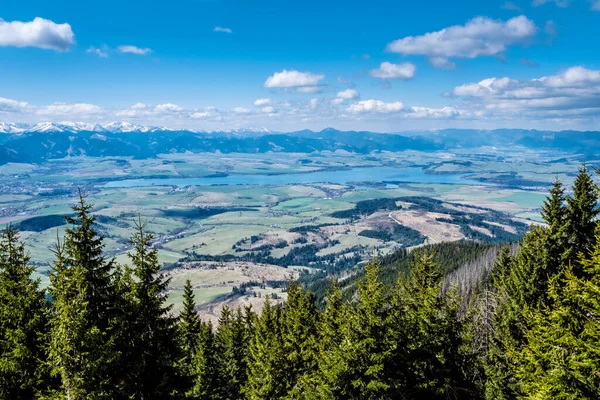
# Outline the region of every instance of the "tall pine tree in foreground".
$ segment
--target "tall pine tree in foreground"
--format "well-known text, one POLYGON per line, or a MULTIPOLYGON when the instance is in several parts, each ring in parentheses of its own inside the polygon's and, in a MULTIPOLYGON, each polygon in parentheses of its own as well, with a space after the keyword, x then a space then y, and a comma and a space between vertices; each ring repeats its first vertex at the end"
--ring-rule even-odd
POLYGON ((255 332, 250 345, 248 357, 248 380, 243 390, 246 398, 250 400, 275 399, 282 398, 287 393, 284 378, 286 372, 282 369, 284 356, 281 329, 281 323, 280 308, 272 305, 267 295, 261 315, 256 323, 255 332))
POLYGON ((29 265, 29 258, 15 228, 9 227, 0 233, 0 399, 33 399, 36 393, 44 388, 44 384, 49 380, 46 371, 44 348, 47 337, 47 313, 48 304, 45 298, 43 290, 39 290, 39 279, 33 280, 32 275, 35 268, 29 265))
MULTIPOLYGON (((568 235, 568 251, 566 257, 570 265, 576 266, 581 253, 585 256, 589 255, 595 242, 595 233, 597 225, 596 218, 599 212, 597 205, 599 199, 598 194, 598 188, 592 178, 592 174, 584 164, 580 169, 573 185, 573 195, 567 197, 568 225, 567 229, 568 235)), ((576 268, 572 271, 577 274, 579 269, 576 268)))
POLYGON ((118 302, 119 293, 112 275, 114 262, 105 260, 103 253, 103 241, 94 228, 95 217, 91 215, 92 206, 86 203, 80 192, 79 203, 72 207, 76 215, 66 219, 72 226, 67 229, 64 242, 58 242, 55 251, 55 259, 50 277, 50 293, 52 297, 52 313, 50 335, 49 357, 53 373, 60 378, 62 391, 69 400, 90 399, 116 399, 123 398, 121 387, 123 377, 118 374, 121 359, 116 344, 120 311, 115 306, 118 302))
POLYGON ((135 224, 136 231, 131 238, 132 251, 128 254, 132 264, 133 277, 131 298, 133 302, 131 309, 133 313, 130 315, 133 340, 128 351, 132 361, 131 368, 126 379, 127 392, 130 397, 138 399, 146 399, 157 398, 165 399, 177 396, 180 376, 176 367, 179 360, 178 333, 175 319, 170 313, 172 306, 167 304, 166 292, 169 282, 160 271, 157 248, 153 247, 153 235, 147 232, 146 225, 140 218, 135 224))
POLYGON ((569 268, 561 282, 553 282, 550 286, 550 295, 553 300, 551 306, 538 310, 532 310, 527 314, 532 326, 526 333, 527 345, 516 355, 516 375, 519 379, 524 398, 584 400, 600 398, 600 236, 591 255, 580 260, 586 278, 575 275, 569 268))

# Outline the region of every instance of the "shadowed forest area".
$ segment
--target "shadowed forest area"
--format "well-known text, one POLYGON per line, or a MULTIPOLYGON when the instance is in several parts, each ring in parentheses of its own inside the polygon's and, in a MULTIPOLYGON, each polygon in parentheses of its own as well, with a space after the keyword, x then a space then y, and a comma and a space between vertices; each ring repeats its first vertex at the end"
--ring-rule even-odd
POLYGON ((290 281, 285 302, 279 305, 267 299, 262 310, 224 308, 217 327, 199 319, 190 281, 185 287, 183 311, 174 316, 164 295, 169 281, 162 273, 153 239, 140 218, 132 235, 129 265, 120 265, 103 254, 103 240, 96 228, 92 208, 82 196, 67 219, 70 227, 56 244, 49 288, 44 291, 32 276, 34 269, 17 231, 9 226, 0 237, 0 399, 13 399, 413 399, 600 399, 600 233, 597 222, 599 193, 591 172, 582 166, 569 195, 558 180, 549 193, 542 210, 544 227, 532 227, 520 242, 493 246, 466 241, 406 251, 371 262, 349 279, 325 281, 306 287, 290 281), (311 287, 322 291, 326 282, 328 287, 323 302, 311 287))

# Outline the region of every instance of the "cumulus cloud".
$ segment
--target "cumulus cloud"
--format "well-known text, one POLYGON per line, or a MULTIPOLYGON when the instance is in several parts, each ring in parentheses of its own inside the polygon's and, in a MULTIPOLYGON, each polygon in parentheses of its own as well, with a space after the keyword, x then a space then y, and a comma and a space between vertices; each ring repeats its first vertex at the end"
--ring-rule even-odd
POLYGON ((239 107, 235 107, 237 108, 233 108, 231 111, 236 114, 249 114, 253 111, 247 108, 239 107))
POLYGON ((461 115, 461 112, 454 107, 433 108, 423 107, 418 107, 414 106, 409 108, 405 115, 407 118, 424 119, 432 118, 435 119, 440 119, 456 117, 461 115))
POLYGON ((416 65, 409 63, 395 64, 388 62, 384 62, 380 64, 379 68, 371 70, 369 73, 372 77, 383 79, 396 79, 407 80, 413 78, 416 70, 416 65))
POLYGON ((261 111, 263 113, 273 113, 274 111, 274 107, 272 106, 268 106, 261 108, 260 112, 261 111))
POLYGON ((324 75, 316 74, 309 72, 302 72, 295 70, 289 70, 284 69, 283 71, 274 73, 272 76, 268 77, 264 84, 264 88, 293 88, 312 87, 316 87, 324 77, 324 75))
POLYGON ((0 97, 0 112, 20 112, 25 110, 29 107, 28 103, 25 102, 21 102, 10 99, 0 97))
POLYGON ((152 52, 152 49, 148 48, 142 48, 131 45, 122 45, 117 47, 117 51, 121 53, 127 53, 139 55, 146 55, 152 52))
POLYGON ((593 112, 600 116, 600 70, 592 70, 579 66, 575 66, 554 75, 523 81, 506 77, 485 79, 479 82, 466 84, 454 88, 452 95, 462 97, 471 102, 471 107, 492 112, 509 112, 532 117, 541 118, 548 115, 568 117, 581 114, 583 109, 587 115, 593 112))
POLYGON ((183 108, 177 105, 170 103, 164 103, 166 104, 161 104, 156 106, 153 110, 157 113, 175 113, 183 111, 183 108))
POLYGON ((265 105, 269 105, 271 102, 270 98, 262 98, 254 101, 254 105, 258 107, 265 106, 265 105))
POLYGON ((101 114, 105 111, 100 107, 92 104, 82 103, 53 103, 51 104, 37 109, 37 114, 47 116, 70 116, 93 115, 101 114))
POLYGON ((448 59, 449 58, 441 57, 433 57, 429 58, 429 60, 430 64, 434 67, 440 69, 451 70, 456 68, 456 64, 448 59))
POLYGON ((97 48, 93 46, 90 46, 86 51, 86 53, 90 54, 94 54, 102 58, 106 58, 109 54, 108 55, 109 47, 105 45, 100 48, 97 48))
POLYGON ((339 98, 346 100, 351 100, 355 99, 359 97, 359 92, 353 89, 347 89, 345 90, 337 93, 336 97, 339 98))
POLYGON ((0 46, 25 47, 34 47, 62 52, 66 51, 75 43, 74 38, 74 34, 70 25, 66 23, 59 24, 47 19, 36 17, 33 21, 27 22, 16 21, 8 22, 0 18, 0 46))
POLYGON ((404 109, 404 104, 398 101, 387 103, 383 101, 371 99, 358 102, 350 105, 346 110, 351 113, 357 114, 358 113, 385 113, 383 114, 399 112, 404 109))
POLYGON ((522 15, 512 18, 505 22, 483 17, 478 17, 469 21, 464 25, 456 25, 434 32, 430 32, 420 36, 410 36, 393 41, 387 45, 385 50, 406 55, 421 55, 429 57, 433 66, 447 66, 450 58, 474 58, 482 56, 497 56, 504 52, 511 45, 524 44, 532 40, 539 30, 533 21, 522 15))
POLYGON ((229 28, 217 26, 212 30, 215 32, 226 33, 230 34, 234 32, 229 28))
POLYGON ((310 107, 314 109, 315 108, 316 108, 319 102, 319 99, 313 98, 314 99, 310 99, 309 103, 310 107))
POLYGON ((337 105, 341 104, 347 100, 352 100, 356 99, 360 97, 359 92, 354 89, 347 89, 345 90, 337 93, 336 98, 332 100, 333 105, 337 105))

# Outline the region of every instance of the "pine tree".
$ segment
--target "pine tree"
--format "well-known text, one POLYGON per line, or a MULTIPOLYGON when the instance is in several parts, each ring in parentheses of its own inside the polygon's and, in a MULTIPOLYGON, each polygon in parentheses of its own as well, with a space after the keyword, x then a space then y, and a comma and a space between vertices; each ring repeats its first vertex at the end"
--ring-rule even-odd
POLYGON ((431 398, 453 396, 464 398, 475 397, 475 387, 469 380, 466 373, 473 360, 469 356, 465 322, 458 319, 459 300, 452 292, 441 295, 442 275, 439 268, 433 260, 433 254, 420 250, 415 256, 411 269, 410 277, 400 276, 395 287, 391 303, 391 310, 388 320, 389 328, 387 340, 390 346, 387 369, 396 394, 411 395, 421 398, 431 398))
POLYGON ((554 277, 560 275, 564 268, 568 249, 567 245, 568 225, 565 191, 565 190, 558 178, 553 184, 552 188, 549 195, 545 201, 542 208, 541 215, 547 225, 545 243, 543 248, 546 259, 545 264, 546 274, 550 277, 554 277))
POLYGON ((136 230, 131 239, 132 250, 129 254, 132 264, 132 270, 134 279, 132 284, 133 314, 129 316, 133 322, 134 340, 129 350, 133 363, 133 368, 129 371, 126 383, 128 395, 139 399, 160 398, 170 398, 176 394, 179 377, 176 364, 179 359, 178 335, 176 321, 170 314, 172 306, 167 304, 166 292, 170 281, 160 271, 160 264, 158 260, 158 249, 152 246, 153 235, 146 231, 146 225, 140 219, 136 223, 136 230))
POLYGON ((282 346, 280 308, 271 306, 270 300, 267 295, 261 315, 256 323, 255 332, 249 349, 248 366, 248 380, 244 389, 245 397, 250 400, 279 399, 286 395, 286 388, 284 379, 285 373, 282 368, 284 355, 282 346))
POLYGON ((325 384, 322 388, 323 398, 381 399, 386 398, 389 388, 385 371, 386 351, 385 343, 387 307, 382 284, 378 278, 380 267, 379 261, 375 259, 365 267, 365 279, 358 283, 358 302, 349 312, 347 316, 347 322, 344 326, 343 335, 340 345, 325 354, 326 360, 322 365, 321 373, 325 384))
POLYGON ((53 373, 60 378, 62 391, 69 400, 90 399, 119 399, 122 395, 120 389, 121 379, 118 375, 120 360, 120 356, 115 343, 117 336, 118 318, 118 291, 112 279, 113 262, 105 259, 103 255, 103 242, 94 229, 95 218, 90 214, 92 206, 86 203, 80 192, 78 204, 72 207, 77 216, 66 218, 73 227, 67 229, 64 243, 58 242, 55 251, 55 259, 50 277, 53 315, 51 321, 49 355, 53 373))
POLYGON ((45 298, 44 291, 39 289, 39 279, 34 280, 31 276, 35 268, 29 265, 29 258, 16 230, 12 227, 8 227, 0 233, 0 399, 33 399, 36 392, 44 389, 44 384, 48 384, 48 377, 46 369, 44 349, 47 338, 47 314, 48 304, 45 298))
POLYGON ((214 400, 221 399, 221 392, 222 386, 228 384, 220 379, 220 374, 215 337, 212 324, 202 322, 200 332, 197 338, 196 349, 193 358, 192 366, 193 366, 195 380, 193 388, 187 395, 188 398, 203 400, 214 400))
MULTIPOLYGON (((575 266, 580 256, 580 252, 586 257, 594 244, 595 232, 597 225, 596 219, 600 210, 597 207, 598 199, 598 188, 592 180, 592 175, 584 164, 580 169, 573 186, 573 195, 567 198, 568 225, 567 229, 569 244, 567 255, 568 264, 575 266)), ((574 269, 573 272, 577 273, 578 269, 574 269)))
POLYGON ((532 326, 526 333, 526 344, 520 352, 513 354, 516 361, 516 374, 523 392, 523 398, 550 399, 600 399, 600 321, 600 236, 591 255, 580 260, 585 277, 577 276, 570 267, 566 272, 562 282, 551 282, 549 292, 554 301, 549 306, 539 310, 530 310, 527 314, 532 326))
POLYGON ((227 305, 222 310, 216 333, 216 348, 219 365, 219 372, 221 381, 227 383, 222 386, 222 399, 238 399, 242 397, 242 389, 247 380, 246 370, 247 366, 247 356, 249 344, 244 317, 239 307, 234 315, 227 305))
POLYGON ((285 372, 285 384, 288 391, 295 387, 299 378, 303 375, 313 373, 316 369, 316 345, 317 323, 317 311, 314 304, 314 300, 311 295, 302 291, 297 282, 291 281, 287 293, 287 300, 283 312, 283 317, 281 326, 284 357, 284 363, 282 367, 285 372))
POLYGON ((195 296, 192 287, 191 282, 188 278, 185 283, 183 295, 183 308, 179 315, 179 325, 183 341, 183 346, 185 362, 189 363, 195 351, 196 340, 201 328, 201 323, 196 310, 195 296))

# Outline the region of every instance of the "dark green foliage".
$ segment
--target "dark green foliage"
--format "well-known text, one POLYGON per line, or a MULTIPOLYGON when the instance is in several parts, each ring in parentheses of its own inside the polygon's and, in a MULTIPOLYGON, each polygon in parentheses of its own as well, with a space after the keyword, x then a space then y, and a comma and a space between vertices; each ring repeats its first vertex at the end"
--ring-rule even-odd
MULTIPOLYGON (((596 399, 600 397, 600 237, 593 237, 597 230, 597 188, 584 167, 576 180, 573 196, 565 198, 561 182, 555 182, 541 212, 547 227, 533 227, 518 245, 513 243, 500 252, 498 246, 468 241, 427 246, 411 251, 404 249, 345 274, 340 284, 334 279, 327 296, 313 296, 329 286, 331 271, 340 271, 333 260, 315 258, 319 247, 303 246, 292 252, 284 262, 325 264, 323 272, 302 273, 299 282, 269 282, 284 292, 266 300, 260 317, 248 309, 223 308, 216 328, 198 318, 191 282, 185 282, 183 311, 175 319, 165 297, 169 281, 161 273, 154 241, 140 220, 132 238, 131 267, 117 265, 104 257, 102 238, 98 234, 90 207, 80 195, 64 239, 56 245, 48 302, 32 276, 33 269, 15 230, 9 228, 0 235, 0 398, 135 399, 328 399, 596 399)), ((486 216, 467 218, 462 211, 447 209, 453 221, 475 226, 490 221, 502 222, 504 217, 485 210, 486 216)), ((440 207, 437 200, 418 197, 404 199, 421 208, 440 207)), ((380 203, 363 203, 358 209, 368 212, 374 207, 396 207, 396 199, 380 203)), ((238 294, 247 288, 241 284, 238 294)))
POLYGON ((216 352, 218 360, 220 380, 225 383, 222 387, 221 398, 226 399, 238 399, 242 397, 242 388, 246 385, 247 379, 247 360, 252 330, 252 320, 250 308, 246 308, 246 316, 239 307, 234 314, 226 305, 222 311, 215 337, 216 339, 216 352), (250 320, 245 319, 250 315, 250 320), (250 321, 250 326, 245 323, 250 321))
POLYGON ((210 323, 202 323, 197 339, 196 348, 192 361, 192 368, 195 379, 192 390, 187 395, 188 398, 203 400, 208 400, 221 399, 220 395, 222 386, 228 384, 220 379, 220 374, 215 337, 212 324, 210 323))
POLYGON ((243 390, 246 398, 251 400, 276 399, 283 397, 286 393, 286 383, 283 378, 287 372, 283 370, 284 362, 283 342, 281 332, 281 308, 273 307, 268 297, 267 297, 260 317, 256 323, 255 332, 250 345, 248 357, 248 380, 243 390))
MULTIPOLYGON (((598 208, 598 188, 592 180, 592 175, 584 165, 580 169, 573 186, 573 195, 567 198, 568 207, 567 208, 568 216, 567 221, 568 245, 567 260, 571 265, 575 265, 582 252, 585 257, 592 248, 595 238, 595 232, 597 225, 596 217, 600 211, 598 208)), ((573 271, 577 274, 577 269, 573 271)))
POLYGON ((47 312, 48 304, 44 295, 44 291, 39 289, 39 280, 34 280, 31 276, 35 268, 28 265, 29 259, 15 229, 8 227, 0 233, 0 399, 33 399, 36 393, 44 388, 44 380, 48 380, 48 376, 44 362, 44 348, 47 338, 47 312))
POLYGON ((399 199, 389 198, 383 198, 381 199, 365 200, 357 202, 354 209, 338 211, 331 214, 331 217, 345 219, 355 219, 363 216, 367 216, 377 211, 383 210, 394 211, 402 208, 396 204, 399 199))
POLYGON ((409 247, 421 244, 426 238, 417 230, 398 224, 393 224, 391 229, 377 230, 364 230, 359 233, 359 236, 373 238, 385 241, 395 241, 399 243, 404 247, 409 247))
POLYGON ((131 239, 132 251, 128 254, 132 264, 133 279, 131 283, 131 314, 127 316, 129 321, 129 328, 132 332, 131 340, 124 351, 130 358, 131 365, 126 374, 124 391, 132 398, 156 398, 167 399, 176 395, 178 386, 178 371, 175 365, 179 359, 178 333, 175 319, 169 315, 172 307, 166 305, 167 298, 165 296, 169 281, 159 271, 158 250, 152 247, 153 235, 146 232, 144 223, 139 219, 136 223, 136 230, 131 239))
POLYGON ((194 219, 205 219, 210 217, 216 215, 228 212, 256 211, 258 210, 253 208, 235 207, 227 208, 223 207, 215 208, 197 207, 192 208, 180 209, 173 209, 163 210, 162 213, 165 217, 172 217, 194 219))
POLYGON ((121 377, 117 376, 121 361, 116 342, 119 323, 118 317, 119 312, 114 305, 118 303, 119 293, 112 277, 113 263, 104 258, 102 240, 97 234, 94 228, 94 217, 90 215, 91 207, 80 194, 79 203, 72 207, 77 216, 66 220, 72 227, 67 229, 64 243, 58 243, 55 250, 56 257, 50 277, 51 282, 50 293, 53 299, 49 351, 49 359, 53 374, 60 379, 62 390, 69 399, 115 399, 120 397, 121 377))
POLYGON ((20 231, 27 231, 40 232, 51 228, 65 225, 65 216, 63 215, 53 214, 55 215, 48 215, 32 217, 22 221, 18 223, 15 227, 20 231))

